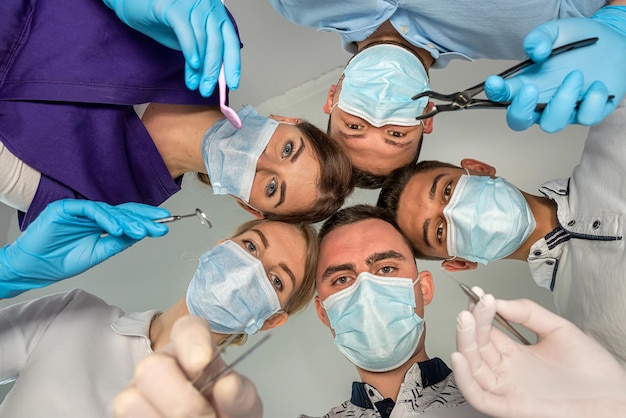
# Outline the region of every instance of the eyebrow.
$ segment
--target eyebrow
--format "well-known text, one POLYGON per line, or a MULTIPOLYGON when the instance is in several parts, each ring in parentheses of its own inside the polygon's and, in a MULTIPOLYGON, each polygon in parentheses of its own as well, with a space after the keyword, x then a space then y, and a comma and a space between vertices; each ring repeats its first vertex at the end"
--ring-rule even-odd
POLYGON ((251 229, 250 231, 257 233, 259 237, 263 244, 264 244, 265 248, 269 248, 269 243, 266 237, 260 230, 256 229, 251 229))
POLYGON ((426 245, 430 248, 432 248, 432 246, 428 238, 428 232, 431 220, 430 219, 426 219, 424 222, 422 230, 423 235, 423 239, 426 245))
MULTIPOLYGON (((285 181, 282 181, 280 188, 280 193, 279 201, 273 207, 276 208, 284 203, 286 193, 287 185, 285 181)), ((292 164, 295 163, 306 147, 306 146, 302 137, 300 137, 300 146, 296 152, 293 155, 290 161, 292 164)))
POLYGON ((366 264, 369 266, 374 263, 378 261, 388 259, 392 259, 405 260, 405 257, 401 254, 393 250, 389 250, 387 251, 375 253, 369 256, 366 260, 366 264))
POLYGON ((324 281, 331 275, 337 272, 343 271, 347 271, 356 272, 356 267, 355 265, 350 263, 345 263, 347 264, 334 265, 330 266, 326 269, 322 275, 322 281, 324 281))
POLYGON ((439 180, 445 175, 442 173, 435 177, 435 178, 433 181, 433 183, 429 192, 429 194, 430 200, 434 200, 436 191, 438 184, 439 180))
POLYGON ((344 138, 342 139, 360 139, 365 138, 365 135, 363 134, 349 134, 341 130, 339 130, 339 134, 344 138))
POLYGON ((296 281, 295 276, 289 267, 284 263, 279 263, 279 266, 287 273, 291 280, 292 284, 292 288, 295 289, 296 285, 296 281))

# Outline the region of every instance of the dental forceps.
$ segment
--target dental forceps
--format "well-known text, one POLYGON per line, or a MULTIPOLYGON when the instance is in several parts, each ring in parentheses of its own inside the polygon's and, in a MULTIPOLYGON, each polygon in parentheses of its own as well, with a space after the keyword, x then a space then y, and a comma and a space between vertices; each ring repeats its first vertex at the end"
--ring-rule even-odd
MULTIPOLYGON (((421 120, 430 118, 441 112, 454 111, 465 109, 480 108, 504 108, 509 106, 512 102, 496 102, 486 99, 477 99, 473 97, 484 91, 485 81, 468 89, 449 94, 445 94, 432 91, 424 91, 412 97, 412 101, 424 97, 428 97, 437 100, 446 101, 450 103, 436 105, 432 111, 422 115, 417 116, 415 120, 421 120)), ((592 45, 598 41, 598 37, 594 37, 570 43, 554 49, 551 54, 550 57, 575 49, 592 45)), ((522 70, 536 63, 530 59, 524 61, 498 74, 501 77, 505 79, 510 77, 522 70)), ((536 107, 536 111, 541 111, 546 107, 547 103, 539 103, 536 107)), ((581 102, 579 99, 576 107, 580 106, 581 102)), ((610 101, 614 96, 609 96, 610 101)))
POLYGON ((192 381, 192 383, 197 390, 205 396, 209 396, 213 387, 217 381, 219 379, 233 370, 234 366, 240 362, 270 338, 271 334, 267 334, 240 355, 227 366, 217 373, 212 368, 213 364, 229 344, 237 337, 242 334, 231 334, 217 349, 213 354, 209 363, 205 366, 203 370, 198 373, 192 381))
MULTIPOLYGON (((494 318, 502 327, 508 331, 524 345, 533 345, 520 333, 505 319, 498 313, 496 312, 494 318)), ((444 274, 458 284, 465 294, 475 303, 479 302, 480 298, 470 287, 460 282, 448 274, 444 274)))
MULTIPOLYGON (((156 219, 152 221, 159 223, 169 223, 181 220, 182 219, 195 216, 200 220, 201 224, 205 225, 209 229, 213 227, 207 216, 200 208, 196 208, 194 213, 183 215, 174 215, 167 217, 156 219)), ((106 231, 100 234, 101 239, 109 235, 106 231)))

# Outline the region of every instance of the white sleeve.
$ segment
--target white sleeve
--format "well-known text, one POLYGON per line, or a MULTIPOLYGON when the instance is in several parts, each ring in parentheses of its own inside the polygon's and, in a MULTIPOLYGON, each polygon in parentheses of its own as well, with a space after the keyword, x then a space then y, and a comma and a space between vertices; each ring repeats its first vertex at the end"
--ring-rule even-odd
POLYGON ((41 173, 26 164, 13 154, 0 142, 0 202, 4 203, 26 213, 32 201, 39 184, 41 173))

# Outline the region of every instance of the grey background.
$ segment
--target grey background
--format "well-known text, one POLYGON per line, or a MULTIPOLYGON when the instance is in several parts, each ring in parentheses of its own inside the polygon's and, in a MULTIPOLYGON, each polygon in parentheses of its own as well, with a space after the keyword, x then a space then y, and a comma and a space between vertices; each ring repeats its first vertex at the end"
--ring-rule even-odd
MULTIPOLYGON (((29 292, 13 299, 0 301, 0 306, 78 287, 85 289, 128 311, 139 311, 154 308, 165 309, 182 297, 195 270, 198 256, 250 217, 228 197, 212 195, 210 189, 186 177, 182 191, 162 205, 175 214, 189 213, 198 206, 208 213, 215 227, 209 232, 190 219, 170 226, 170 232, 165 238, 144 240, 130 249, 81 275, 46 288, 29 292)), ((242 51, 242 81, 239 89, 231 94, 231 105, 237 109, 248 102, 263 114, 273 113, 304 118, 324 128, 328 120, 321 110, 329 86, 336 82, 350 55, 344 52, 336 35, 294 26, 277 15, 266 1, 228 3, 238 23, 244 47, 242 51)), ((255 381, 263 398, 267 417, 293 417, 302 412, 318 416, 349 397, 351 381, 358 378, 353 366, 336 351, 329 331, 321 324, 311 306, 305 312, 291 318, 285 326, 273 332, 273 337, 237 369, 255 381)), ((426 136, 421 158, 443 160, 455 163, 468 156, 495 165, 498 174, 518 185, 521 189, 534 193, 543 181, 559 177, 567 177, 579 159, 587 129, 572 126, 558 134, 548 135, 536 128, 518 134, 506 128, 503 110, 475 110, 440 115, 435 119, 434 133, 426 136)), ((430 357, 438 356, 449 363, 449 355, 454 350, 455 315, 466 306, 466 298, 454 283, 441 272, 439 263, 419 261, 418 268, 432 271, 435 279, 435 299, 426 309, 427 347, 430 357)), ((500 261, 471 272, 455 274, 457 279, 469 284, 477 284, 500 298, 528 297, 553 310, 551 293, 534 285, 525 262, 500 261)), ((452 91, 471 86, 513 63, 483 60, 472 63, 454 62, 445 69, 431 71, 433 90, 452 91)), ((14 210, 0 204, 0 244, 12 242, 19 233, 14 210)), ((376 202, 377 192, 360 190, 350 197, 348 204, 376 202)), ((235 348, 227 356, 236 355, 239 349, 235 348)))

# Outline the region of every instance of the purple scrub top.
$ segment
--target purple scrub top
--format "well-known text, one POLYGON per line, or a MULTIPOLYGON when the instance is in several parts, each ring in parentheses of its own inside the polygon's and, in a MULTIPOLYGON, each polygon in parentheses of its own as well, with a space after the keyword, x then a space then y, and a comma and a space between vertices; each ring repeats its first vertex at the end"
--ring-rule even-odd
POLYGON ((219 103, 217 88, 211 97, 205 99, 196 91, 189 91, 184 84, 184 59, 181 52, 166 47, 127 26, 100 0, 0 0, 0 139, 10 151, 29 165, 43 174, 34 200, 26 214, 20 213, 20 227, 23 231, 50 201, 66 198, 82 198, 116 204, 131 201, 159 205, 180 189, 180 179, 172 179, 151 138, 131 106, 149 102, 214 105, 219 103))

